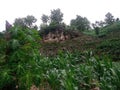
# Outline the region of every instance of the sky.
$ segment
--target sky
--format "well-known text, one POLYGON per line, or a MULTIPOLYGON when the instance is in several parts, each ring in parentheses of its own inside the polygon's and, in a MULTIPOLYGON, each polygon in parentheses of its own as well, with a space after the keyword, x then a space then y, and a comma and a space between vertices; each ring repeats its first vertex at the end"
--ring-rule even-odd
POLYGON ((26 17, 28 15, 32 15, 36 17, 37 19, 37 25, 40 26, 41 20, 42 13, 43 14, 50 15, 50 11, 54 9, 60 8, 62 13, 64 14, 64 16, 63 18, 65 23, 68 24, 69 24, 71 19, 75 19, 76 17, 76 15, 81 15, 79 16, 87 17, 90 22, 93 23, 96 21, 104 20, 105 16, 105 14, 110 11, 115 18, 119 17, 120 18, 120 0, 0 0, 0 31, 5 30, 5 22, 6 20, 10 22, 12 24, 14 22, 15 18, 24 17, 26 17))

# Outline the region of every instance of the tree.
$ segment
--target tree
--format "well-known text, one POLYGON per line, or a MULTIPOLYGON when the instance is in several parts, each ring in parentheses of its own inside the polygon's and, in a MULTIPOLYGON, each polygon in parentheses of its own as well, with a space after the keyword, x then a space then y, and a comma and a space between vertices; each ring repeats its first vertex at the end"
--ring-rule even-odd
POLYGON ((25 18, 16 18, 13 24, 16 26, 21 26, 21 27, 25 26, 24 19, 25 18))
POLYGON ((44 14, 43 14, 41 18, 42 22, 46 24, 47 24, 48 20, 49 20, 49 16, 48 16, 44 14))
POLYGON ((99 27, 95 27, 95 31, 96 35, 99 35, 100 29, 99 27))
POLYGON ((120 22, 120 19, 118 18, 116 18, 115 22, 120 22))
POLYGON ((77 29, 81 31, 86 30, 88 30, 90 27, 90 23, 86 17, 83 17, 78 15, 77 14, 76 19, 72 19, 70 23, 71 26, 76 28, 77 29))
POLYGON ((63 14, 60 9, 58 9, 54 10, 56 9, 52 10, 51 11, 50 19, 52 23, 53 22, 58 23, 58 24, 62 22, 63 18, 63 14))
POLYGON ((96 21, 96 22, 92 24, 93 29, 94 28, 97 27, 101 28, 105 26, 105 22, 101 21, 96 21))
POLYGON ((19 26, 26 27, 24 26, 31 28, 33 28, 34 27, 33 22, 34 24, 37 20, 34 16, 30 15, 26 16, 28 17, 20 18, 16 18, 14 24, 15 26, 19 26))
POLYGON ((106 17, 105 20, 106 24, 109 25, 113 24, 115 20, 113 15, 109 12, 104 16, 106 17))
POLYGON ((35 16, 29 15, 25 18, 24 17, 24 21, 26 25, 26 26, 31 27, 32 27, 33 23, 34 23, 38 20, 34 17, 35 16))
POLYGON ((43 22, 40 26, 40 32, 41 36, 47 35, 49 32, 55 33, 56 32, 61 32, 65 29, 65 25, 66 24, 62 23, 63 18, 63 14, 60 9, 53 9, 55 10, 51 10, 51 12, 50 16, 43 14, 41 18, 42 22, 43 22), (50 20, 49 24, 47 24, 48 20, 50 20))
POLYGON ((101 28, 105 26, 105 22, 103 21, 99 21, 98 25, 100 26, 98 27, 102 27, 101 28))
POLYGON ((99 35, 100 29, 101 28, 100 23, 99 21, 94 22, 96 23, 92 23, 92 27, 94 28, 96 36, 97 35, 99 35))

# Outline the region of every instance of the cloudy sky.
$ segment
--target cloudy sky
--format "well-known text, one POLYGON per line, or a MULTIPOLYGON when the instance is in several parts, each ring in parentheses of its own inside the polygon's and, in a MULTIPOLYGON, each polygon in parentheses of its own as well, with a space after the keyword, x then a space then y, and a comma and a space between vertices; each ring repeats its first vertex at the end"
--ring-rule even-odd
POLYGON ((107 12, 111 12, 115 17, 119 17, 120 19, 120 0, 1 0, 0 3, 0 31, 4 30, 5 28, 5 20, 7 20, 11 23, 13 23, 15 18, 22 17, 24 17, 28 15, 34 15, 38 20, 37 25, 39 25, 41 21, 40 19, 42 14, 46 14, 49 15, 51 10, 55 9, 60 8, 61 10, 64 14, 64 22, 68 24, 69 24, 70 20, 75 18, 77 14, 88 18, 91 22, 95 22, 97 20, 104 20, 105 15, 107 12))

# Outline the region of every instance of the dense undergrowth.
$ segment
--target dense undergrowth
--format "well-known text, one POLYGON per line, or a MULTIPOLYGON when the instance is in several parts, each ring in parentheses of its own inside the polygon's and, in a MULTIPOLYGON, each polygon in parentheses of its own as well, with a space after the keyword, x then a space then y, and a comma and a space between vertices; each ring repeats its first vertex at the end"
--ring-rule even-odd
POLYGON ((112 57, 110 58, 113 58, 114 62, 116 60, 120 60, 120 38, 114 38, 116 39, 105 40, 102 42, 100 42, 102 43, 97 46, 97 51, 102 52, 100 53, 106 54, 112 57))
POLYGON ((38 76, 38 72, 36 72, 36 69, 32 69, 37 67, 36 62, 37 64, 36 60, 38 60, 39 56, 39 50, 40 42, 39 44, 40 39, 37 31, 35 30, 31 30, 27 28, 24 28, 24 29, 20 27, 14 27, 8 31, 4 33, 4 38, 0 38, 0 90, 16 90, 18 85, 19 90, 25 90, 25 88, 29 90, 31 83, 30 82, 32 77, 36 77, 37 74, 38 76))

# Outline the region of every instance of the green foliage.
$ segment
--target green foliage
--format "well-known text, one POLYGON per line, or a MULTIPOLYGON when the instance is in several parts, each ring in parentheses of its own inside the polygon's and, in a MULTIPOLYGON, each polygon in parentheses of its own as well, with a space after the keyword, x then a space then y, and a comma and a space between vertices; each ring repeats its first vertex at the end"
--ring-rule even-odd
POLYGON ((89 23, 90 25, 90 23, 86 17, 82 17, 78 15, 77 15, 76 19, 72 19, 70 23, 71 26, 76 28, 76 29, 81 31, 88 30, 90 27, 89 23))
POLYGON ((3 38, 3 32, 0 32, 0 38, 3 38))
MULTIPOLYGON (((20 30, 16 28, 11 30, 11 39, 9 43, 9 46, 11 50, 11 54, 8 54, 8 59, 10 60, 5 61, 3 61, 7 59, 3 58, 0 58, 0 69, 1 73, 0 74, 0 78, 2 78, 0 81, 0 87, 2 88, 6 86, 9 86, 16 87, 17 84, 19 90, 23 90, 30 89, 31 85, 35 84, 37 86, 41 86, 49 88, 47 89, 58 90, 88 90, 96 88, 98 88, 102 90, 117 90, 120 88, 119 83, 120 85, 120 70, 120 66, 116 67, 116 64, 114 65, 111 60, 106 56, 102 56, 100 57, 96 56, 95 57, 91 51, 87 52, 76 52, 72 53, 59 51, 59 54, 55 57, 47 57, 39 56, 39 49, 37 41, 39 40, 38 36, 36 32, 37 31, 25 30, 20 30), (45 86, 44 83, 48 83, 49 86, 45 86), (11 45, 15 44, 14 45, 14 46, 11 45)), ((4 52, 4 51, 0 52, 3 56, 4 52)), ((0 44, 2 46, 4 46, 4 44, 0 44)), ((4 48, 0 48, 2 49, 6 49, 6 47, 4 48)))
MULTIPOLYGON (((119 90, 120 86, 120 65, 112 62, 111 58, 114 60, 120 60, 120 39, 118 38, 113 38, 109 40, 101 40, 101 42, 97 47, 98 52, 102 52, 104 54, 99 54, 99 56, 95 56, 93 52, 92 51, 82 52, 85 47, 85 51, 87 47, 87 45, 94 45, 94 41, 92 44, 90 37, 81 36, 82 39, 77 39, 71 40, 70 44, 69 41, 63 44, 69 44, 70 49, 80 48, 81 52, 73 52, 75 53, 65 52, 59 51, 59 55, 58 53, 57 56, 45 57, 40 55, 40 38, 37 30, 30 29, 30 26, 31 28, 33 22, 29 22, 30 18, 29 18, 25 20, 28 22, 27 27, 23 25, 25 23, 21 20, 23 19, 18 20, 18 28, 17 25, 16 25, 7 32, 1 34, 0 43, 0 89, 3 90, 30 90, 31 85, 35 85, 41 89, 41 86, 46 87, 51 90, 91 90, 97 88, 103 90, 119 90), (79 45, 75 47, 76 44, 72 41, 78 40, 79 45), (6 33, 8 33, 9 37, 10 38, 6 38, 6 33), (48 86, 45 85, 47 82, 48 86), (109 56, 104 56, 107 54, 109 56)), ((64 34, 70 33, 71 37, 73 34, 73 32, 68 30, 71 30, 71 27, 68 27, 66 31, 66 25, 63 23, 61 23, 63 14, 61 13, 59 9, 51 11, 51 21, 50 25, 44 24, 40 32, 41 35, 45 35, 49 33, 49 32, 53 32, 54 33, 57 29, 58 31, 65 30, 64 34), (60 14, 58 16, 54 15, 56 14, 60 14)), ((108 32, 118 31, 120 30, 119 25, 120 25, 119 21, 109 25, 101 28, 99 34, 101 35, 108 34, 108 32)), ((75 24, 76 26, 77 24, 81 31, 82 30, 88 29, 88 27, 83 29, 83 22, 85 25, 89 25, 89 23, 86 18, 84 18, 80 16, 75 20, 73 20, 73 24, 74 23, 72 28, 76 28, 75 24), (78 22, 82 20, 82 24, 78 22)), ((55 48, 61 46, 63 45, 59 43, 52 43, 54 44, 49 44, 49 46, 53 45, 55 48)), ((90 31, 91 35, 94 35, 93 31, 90 31)), ((78 35, 78 32, 75 32, 75 35, 78 35)), ((43 22, 47 23, 47 19, 43 22)), ((49 52, 47 48, 46 47, 47 52, 49 52)), ((66 47, 65 49, 62 51, 66 51, 66 47)), ((33 19, 35 18, 31 19, 35 22, 33 19)), ((91 46, 94 47, 95 49, 95 46, 91 46)))
POLYGON ((58 24, 62 22, 63 18, 63 14, 59 8, 57 9, 51 10, 50 21, 53 22, 58 23, 58 24))
POLYGON ((0 89, 4 89, 6 90, 11 89, 13 90, 18 89, 15 87, 18 87, 19 90, 29 90, 32 84, 37 83, 35 82, 37 81, 33 82, 35 75, 37 75, 39 73, 37 69, 36 71, 37 66, 37 62, 35 62, 39 60, 39 41, 40 39, 37 31, 35 30, 29 30, 28 28, 24 28, 24 29, 20 27, 14 27, 9 31, 10 36, 9 40, 4 39, 0 40, 2 41, 0 44, 1 48, 0 49, 0 73, 1 71, 0 76, 1 80, 0 81, 0 89))
POLYGON ((115 22, 117 23, 114 23, 111 25, 104 27, 103 30, 107 32, 112 32, 116 31, 116 34, 118 30, 119 32, 120 28, 120 22, 115 22))
POLYGON ((110 55, 113 59, 114 60, 120 60, 120 55, 119 57, 120 53, 120 39, 119 38, 117 39, 106 40, 102 42, 102 43, 97 46, 98 51, 100 52, 104 52, 106 54, 110 55))
POLYGON ((34 16, 30 15, 28 15, 24 20, 24 21, 26 25, 26 26, 31 27, 33 26, 31 25, 37 21, 37 20, 34 16))
POLYGON ((38 32, 40 32, 40 36, 43 37, 43 36, 48 34, 49 32, 54 33, 56 33, 56 31, 60 32, 65 30, 65 26, 67 26, 63 23, 60 24, 53 22, 51 23, 49 24, 51 25, 43 25, 41 26, 41 30, 38 32))
POLYGON ((46 24, 47 24, 48 20, 49 20, 49 16, 48 16, 44 14, 43 14, 41 18, 42 22, 46 24))
POLYGON ((109 57, 104 56, 100 58, 92 55, 92 52, 78 53, 79 52, 73 53, 74 54, 68 52, 64 53, 63 53, 60 51, 58 56, 54 57, 52 57, 41 59, 40 63, 38 64, 42 67, 44 67, 44 76, 46 79, 46 83, 47 81, 53 90, 59 89, 57 90, 88 90, 93 89, 97 87, 103 90, 108 90, 106 89, 113 90, 118 90, 120 82, 119 71, 119 69, 115 67, 112 63, 111 59, 107 58, 109 57))
POLYGON ((21 27, 25 26, 24 22, 24 18, 16 18, 14 24, 16 26, 23 26, 21 27))
POLYGON ((33 23, 34 23, 38 20, 34 17, 35 16, 29 15, 23 18, 16 18, 14 24, 16 26, 26 27, 33 28, 37 26, 33 25, 33 23))
POLYGON ((113 15, 109 12, 104 16, 106 16, 105 21, 107 25, 109 25, 113 24, 115 20, 113 15))
POLYGON ((99 27, 96 27, 95 30, 96 35, 99 35, 99 31, 100 31, 99 27))
POLYGON ((63 13, 59 10, 61 9, 53 9, 55 10, 51 10, 51 14, 52 15, 48 16, 44 14, 42 15, 41 19, 43 23, 43 24, 40 25, 40 36, 42 37, 48 34, 49 32, 56 33, 56 31, 60 32, 64 30, 65 29, 65 25, 66 24, 62 23, 63 18, 62 20, 63 16, 63 13), (48 20, 50 20, 49 24, 48 21, 48 20))
POLYGON ((119 22, 114 22, 113 24, 102 27, 96 26, 95 25, 93 30, 87 30, 82 33, 93 36, 97 36, 101 38, 111 35, 110 36, 109 38, 112 38, 117 37, 114 35, 117 35, 118 38, 117 32, 119 35, 120 29, 120 22, 118 21, 119 22), (96 28, 99 28, 99 30, 96 30, 96 28), (99 33, 98 35, 96 34, 99 33))

